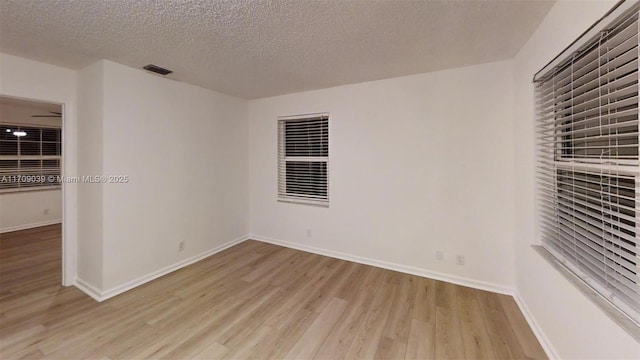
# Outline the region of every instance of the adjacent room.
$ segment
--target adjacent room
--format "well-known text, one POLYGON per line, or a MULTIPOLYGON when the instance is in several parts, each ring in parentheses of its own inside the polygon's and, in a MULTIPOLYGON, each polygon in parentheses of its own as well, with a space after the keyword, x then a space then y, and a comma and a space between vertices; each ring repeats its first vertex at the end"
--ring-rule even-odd
POLYGON ((640 183, 638 98, 639 0, 317 0, 170 0, 108 1, 0 0, 0 358, 5 359, 356 359, 587 359, 640 359, 640 183))

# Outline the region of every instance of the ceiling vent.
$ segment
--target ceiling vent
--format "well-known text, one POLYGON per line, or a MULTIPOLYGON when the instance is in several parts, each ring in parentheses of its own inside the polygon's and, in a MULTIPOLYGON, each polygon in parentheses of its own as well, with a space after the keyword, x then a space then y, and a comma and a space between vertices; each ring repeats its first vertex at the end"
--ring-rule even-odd
POLYGON ((167 75, 173 72, 173 71, 167 69, 151 64, 145 66, 142 68, 148 71, 162 75, 167 75))

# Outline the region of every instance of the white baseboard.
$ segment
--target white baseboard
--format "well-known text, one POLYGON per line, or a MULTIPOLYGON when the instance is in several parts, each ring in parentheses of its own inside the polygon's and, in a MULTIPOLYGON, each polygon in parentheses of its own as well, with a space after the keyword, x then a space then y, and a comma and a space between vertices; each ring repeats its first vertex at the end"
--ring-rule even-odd
POLYGON ((34 228, 51 225, 58 224, 59 224, 63 221, 60 219, 56 219, 52 220, 49 220, 36 223, 25 224, 14 226, 4 228, 0 229, 0 233, 4 233, 23 230, 34 228))
POLYGON ((250 238, 246 235, 221 245, 168 266, 128 282, 102 292, 81 279, 77 278, 74 284, 77 288, 81 290, 94 299, 99 302, 103 301, 132 289, 172 272, 192 264, 242 242, 250 238))
POLYGON ((76 277, 75 281, 73 285, 80 290, 95 300, 99 302, 103 301, 105 299, 102 299, 101 291, 97 288, 89 283, 88 282, 76 277))
POLYGON ((433 271, 425 269, 363 257, 335 251, 284 241, 277 239, 251 234, 248 239, 256 240, 321 255, 358 263, 377 267, 409 274, 447 282, 460 285, 507 295, 514 295, 514 290, 512 287, 481 281, 433 271))
POLYGON ((560 359, 560 357, 555 349, 538 323, 526 304, 524 300, 516 290, 513 297, 520 310, 546 353, 547 357, 550 359, 560 359))

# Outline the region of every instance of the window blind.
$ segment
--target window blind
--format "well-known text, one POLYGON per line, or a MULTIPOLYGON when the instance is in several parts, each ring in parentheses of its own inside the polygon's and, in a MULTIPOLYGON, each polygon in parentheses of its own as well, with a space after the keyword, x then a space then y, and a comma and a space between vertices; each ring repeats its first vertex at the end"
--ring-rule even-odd
POLYGON ((22 126, 6 124, 0 124, 0 192, 10 192, 28 190, 35 190, 60 185, 60 179, 62 136, 60 128, 52 128, 29 126, 22 126))
POLYGON ((328 206, 329 196, 329 150, 328 133, 329 119, 328 114, 313 114, 290 117, 279 117, 278 125, 278 199, 282 201, 300 202, 317 205, 328 206))
POLYGON ((640 323, 640 176, 638 127, 638 1, 632 1, 618 7, 598 24, 597 31, 586 32, 589 36, 580 43, 575 43, 567 55, 557 59, 535 76, 537 151, 537 170, 539 222, 542 245, 568 268, 635 322, 640 323))

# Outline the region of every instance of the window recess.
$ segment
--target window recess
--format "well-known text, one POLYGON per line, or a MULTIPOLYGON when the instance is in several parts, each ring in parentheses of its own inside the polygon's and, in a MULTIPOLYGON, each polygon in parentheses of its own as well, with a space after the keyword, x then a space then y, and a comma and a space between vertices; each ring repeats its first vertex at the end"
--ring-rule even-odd
POLYGON ((543 247, 572 272, 608 301, 618 310, 637 324, 640 320, 640 188, 638 90, 638 1, 627 1, 621 3, 535 76, 537 156, 537 192, 540 240, 543 247))

